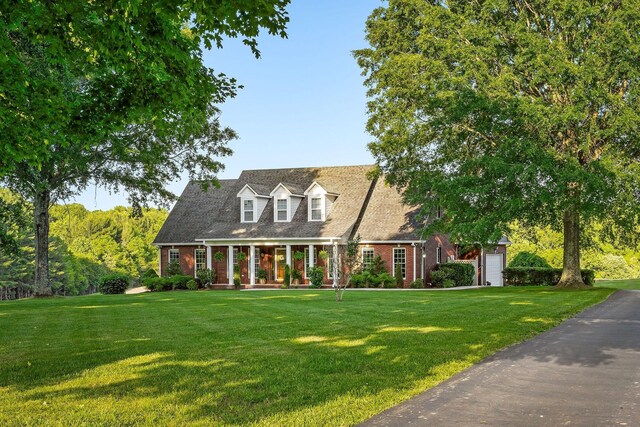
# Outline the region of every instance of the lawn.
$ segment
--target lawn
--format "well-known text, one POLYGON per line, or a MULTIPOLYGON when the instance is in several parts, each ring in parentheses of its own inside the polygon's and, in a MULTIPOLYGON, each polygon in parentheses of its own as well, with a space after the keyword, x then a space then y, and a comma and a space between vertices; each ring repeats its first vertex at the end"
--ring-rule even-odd
POLYGON ((623 280, 597 280, 595 286, 600 287, 604 287, 617 289, 636 290, 640 290, 640 279, 625 279, 623 280))
POLYGON ((346 292, 344 302, 336 304, 330 291, 228 291, 174 292, 136 295, 93 296, 0 302, 0 425, 353 425, 431 387, 502 348, 535 335, 592 304, 602 301, 614 290, 605 288, 582 291, 557 291, 546 288, 489 288, 464 291, 346 292))

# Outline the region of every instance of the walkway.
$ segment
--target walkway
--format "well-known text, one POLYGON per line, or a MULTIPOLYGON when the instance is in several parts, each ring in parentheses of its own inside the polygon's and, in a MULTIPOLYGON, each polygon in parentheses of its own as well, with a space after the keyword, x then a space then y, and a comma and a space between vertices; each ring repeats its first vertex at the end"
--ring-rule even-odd
POLYGON ((366 421, 362 426, 561 426, 640 426, 640 291, 618 291, 605 302, 587 310, 557 327, 526 342, 502 351, 436 387, 366 421))

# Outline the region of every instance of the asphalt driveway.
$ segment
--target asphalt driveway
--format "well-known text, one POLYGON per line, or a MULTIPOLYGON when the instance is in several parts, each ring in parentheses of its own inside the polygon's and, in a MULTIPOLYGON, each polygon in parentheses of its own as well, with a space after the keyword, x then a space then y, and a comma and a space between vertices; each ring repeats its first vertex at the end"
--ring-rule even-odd
POLYGON ((640 291, 618 291, 606 301, 583 312, 559 326, 528 341, 502 351, 434 388, 364 422, 363 426, 562 426, 640 426, 640 291))

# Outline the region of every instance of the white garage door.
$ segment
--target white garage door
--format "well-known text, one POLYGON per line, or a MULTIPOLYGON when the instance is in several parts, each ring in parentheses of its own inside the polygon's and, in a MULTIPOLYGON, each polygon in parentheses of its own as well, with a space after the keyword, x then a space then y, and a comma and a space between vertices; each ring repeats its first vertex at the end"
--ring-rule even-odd
POLYGON ((486 254, 486 281, 491 283, 492 286, 503 286, 503 279, 502 275, 503 263, 503 254, 486 254))

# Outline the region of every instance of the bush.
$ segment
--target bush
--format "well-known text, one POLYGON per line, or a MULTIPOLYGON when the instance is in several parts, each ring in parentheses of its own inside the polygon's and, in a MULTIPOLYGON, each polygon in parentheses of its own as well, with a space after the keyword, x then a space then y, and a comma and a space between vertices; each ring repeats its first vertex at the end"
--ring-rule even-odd
POLYGON ((196 290, 198 289, 198 285, 196 281, 192 279, 188 281, 186 285, 187 289, 192 290, 196 290))
POLYGON ((384 272, 377 276, 379 280, 379 282, 382 286, 384 288, 393 288, 395 285, 395 281, 396 279, 388 273, 384 272))
POLYGON ((456 286, 456 282, 454 280, 446 278, 442 283, 442 287, 445 288, 451 288, 456 286))
POLYGON ((123 294, 129 286, 130 279, 128 275, 124 274, 113 274, 103 277, 100 283, 100 292, 104 294, 123 294))
POLYGON ((395 267, 395 277, 394 275, 395 282, 395 286, 398 288, 403 288, 404 286, 404 278, 402 272, 402 268, 400 264, 396 264, 395 267))
POLYGON ((410 288, 415 289, 420 289, 425 287, 422 279, 418 280, 414 280, 414 281, 410 283, 410 288))
MULTIPOLYGON (((506 285, 513 286, 528 286, 532 285, 551 286, 555 286, 559 281, 562 274, 562 269, 558 268, 522 267, 508 267, 503 272, 506 285)), ((582 278, 586 285, 593 286, 595 277, 594 271, 583 269, 581 272, 582 278)))
POLYGON ((447 278, 447 272, 442 270, 433 270, 431 273, 431 280, 432 286, 442 288, 440 287, 444 287, 443 283, 447 278))
POLYGON ((379 275, 383 273, 387 272, 385 265, 385 261, 382 259, 380 255, 376 255, 373 260, 369 269, 367 270, 370 272, 374 275, 379 275))
POLYGON ((365 286, 364 277, 364 273, 356 273, 351 276, 350 285, 351 287, 356 288, 364 288, 365 286))
POLYGON ((217 278, 216 272, 214 269, 210 269, 206 268, 208 269, 202 269, 197 271, 196 276, 204 287, 205 287, 215 282, 217 278))
POLYGON ((240 269, 238 265, 235 265, 234 267, 233 280, 234 286, 237 290, 238 289, 241 287, 241 280, 240 269))
POLYGON ((317 267, 313 267, 309 273, 310 286, 314 288, 319 288, 322 286, 324 278, 324 268, 316 266, 317 267))
POLYGON ((140 279, 141 281, 146 278, 155 278, 159 277, 157 273, 154 269, 150 268, 149 268, 141 274, 140 279))
POLYGON ((508 265, 509 268, 516 267, 527 267, 548 268, 552 268, 549 264, 545 259, 538 255, 527 251, 524 251, 517 254, 508 265))
POLYGON ((451 263, 441 264, 438 269, 442 271, 446 272, 446 279, 452 280, 455 284, 455 286, 472 286, 474 282, 475 274, 475 269, 472 264, 466 263, 461 263, 449 262, 451 263))
POLYGON ((172 289, 188 289, 187 285, 189 281, 193 280, 193 277, 185 275, 177 275, 170 277, 170 281, 172 289))
POLYGON ((301 271, 294 268, 291 272, 291 279, 294 280, 302 280, 302 273, 301 271))
POLYGON ((385 272, 383 272, 379 274, 373 274, 372 272, 366 271, 362 274, 364 274, 364 286, 367 287, 377 288, 380 287, 382 280, 382 274, 388 274, 385 272))
POLYGON ((257 277, 258 279, 267 280, 268 273, 266 269, 260 268, 257 271, 257 277))
POLYGON ((170 277, 176 275, 182 275, 183 273, 182 269, 179 262, 177 261, 173 261, 168 264, 165 272, 166 276, 170 277))
POLYGON ((146 278, 142 280, 143 285, 153 292, 158 292, 172 289, 172 285, 171 278, 163 277, 158 277, 154 278, 146 278))
POLYGON ((284 288, 289 288, 291 284, 291 271, 290 267, 287 263, 284 268, 284 278, 282 286, 284 288))

